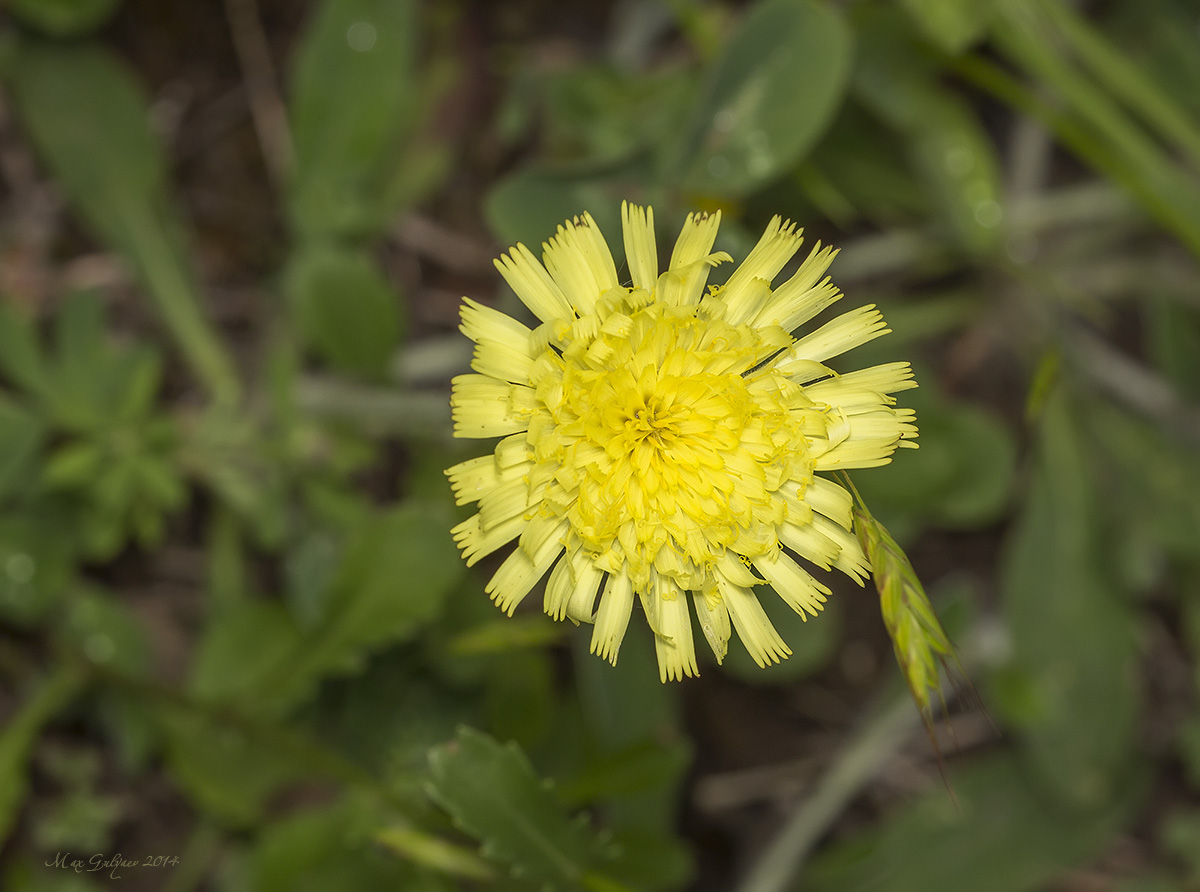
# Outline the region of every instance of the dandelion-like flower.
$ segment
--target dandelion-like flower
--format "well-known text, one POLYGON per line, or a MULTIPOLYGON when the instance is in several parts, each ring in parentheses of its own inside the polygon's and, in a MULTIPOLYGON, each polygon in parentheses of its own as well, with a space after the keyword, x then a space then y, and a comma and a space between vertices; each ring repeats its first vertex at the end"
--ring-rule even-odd
POLYGON ((653 633, 662 681, 698 674, 689 601, 718 662, 725 656, 732 628, 761 667, 791 654, 759 603, 754 586, 768 584, 800 616, 817 615, 830 591, 799 562, 840 570, 861 584, 870 567, 852 530, 852 496, 821 472, 881 465, 917 435, 913 411, 895 408, 892 393, 916 386, 908 363, 894 362, 839 375, 825 361, 889 331, 874 305, 852 310, 797 338, 790 333, 842 297, 824 273, 837 252, 818 243, 792 277, 775 289, 771 284, 802 245, 800 230, 776 216, 750 254, 722 286, 705 288, 710 269, 733 258, 713 250, 720 214, 687 217, 665 272, 660 273, 651 209, 622 205, 624 245, 630 282, 622 283, 605 239, 589 214, 566 223, 545 245, 542 264, 520 243, 495 265, 540 323, 535 329, 467 298, 460 329, 476 343, 471 373, 454 378, 451 402, 457 437, 502 438, 493 452, 446 470, 459 503, 479 502, 478 513, 452 530, 469 566, 515 539, 519 541, 486 586, 494 603, 510 614, 548 571, 543 608, 552 618, 594 623, 591 650, 614 664, 637 598, 653 633))

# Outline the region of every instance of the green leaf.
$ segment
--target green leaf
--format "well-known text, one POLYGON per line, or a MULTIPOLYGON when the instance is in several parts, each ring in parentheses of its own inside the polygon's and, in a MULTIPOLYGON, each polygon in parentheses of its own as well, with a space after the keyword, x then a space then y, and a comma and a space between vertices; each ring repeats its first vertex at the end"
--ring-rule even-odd
POLYGON ((901 4, 927 38, 945 52, 956 55, 980 39, 987 27, 991 14, 990 3, 986 0, 901 0, 901 4))
POLYGON ((958 804, 940 786, 917 803, 891 816, 878 831, 852 838, 817 855, 806 874, 804 888, 813 892, 927 892, 931 890, 969 889, 973 892, 1029 892, 1045 888, 1057 875, 1094 855, 1128 819, 1140 796, 1141 785, 1123 790, 1120 800, 1101 808, 1077 812, 1059 807, 1045 795, 1015 760, 1004 756, 985 759, 951 776, 958 804))
POLYGON ((281 604, 247 600, 213 617, 199 642, 190 677, 190 688, 197 697, 204 699, 236 701, 252 694, 285 657, 298 648, 301 635, 281 604))
POLYGON ((358 797, 346 797, 332 805, 307 809, 270 822, 264 829, 251 861, 251 888, 264 892, 329 892, 333 890, 411 890, 419 892, 455 889, 449 882, 389 856, 374 841, 381 818, 374 808, 358 797))
POLYGON ((397 826, 383 829, 376 834, 376 840, 407 860, 450 874, 474 879, 491 880, 495 875, 490 865, 473 852, 433 835, 413 828, 397 826))
POLYGON ((538 90, 541 108, 519 108, 524 92, 519 81, 510 92, 508 116, 524 120, 515 134, 520 140, 526 140, 531 117, 538 116, 543 130, 544 156, 557 162, 620 163, 661 142, 661 134, 675 131, 694 86, 692 70, 675 64, 647 70, 607 61, 577 64, 539 76, 538 90))
POLYGON ((1093 806, 1110 800, 1132 757, 1138 709, 1136 621, 1108 566, 1098 524, 1101 513, 1098 486, 1089 472, 1090 447, 1081 439, 1073 411, 1062 392, 1050 395, 1041 420, 1036 457, 1027 502, 1008 542, 1001 574, 1003 612, 1011 636, 1012 656, 997 692, 1004 712, 1020 730, 1026 752, 1045 784, 1068 801, 1093 806))
POLYGON ((19 810, 28 791, 29 783, 28 761, 42 727, 77 694, 83 681, 72 667, 61 666, 54 675, 43 681, 24 704, 13 714, 8 717, 0 734, 0 842, 5 841, 15 825, 19 810))
POLYGON ((403 504, 394 510, 369 517, 350 536, 340 565, 329 592, 322 618, 278 663, 258 688, 258 696, 284 706, 309 695, 316 682, 328 675, 358 672, 371 653, 410 636, 437 617, 446 595, 463 571, 448 529, 452 526, 447 514, 426 504, 403 504))
POLYGON ((931 203, 923 184, 915 180, 909 171, 907 158, 895 152, 890 130, 851 95, 841 107, 833 123, 795 174, 796 183, 822 215, 829 218, 840 227, 848 228, 859 214, 881 225, 909 224, 916 217, 926 214, 931 203))
POLYGON ((8 496, 24 488, 34 473, 36 459, 45 435, 44 425, 38 417, 17 403, 0 394, 0 497, 8 496))
POLYGON ((189 423, 181 461, 244 523, 260 544, 272 549, 279 548, 290 520, 285 466, 281 464, 257 421, 246 414, 219 408, 204 413, 189 423))
POLYGON ((165 153, 150 128, 148 102, 135 78, 115 57, 100 47, 85 45, 56 46, 27 41, 19 44, 8 78, 12 96, 29 135, 54 176, 55 182, 99 237, 122 253, 141 277, 150 296, 195 373, 217 399, 233 403, 240 387, 232 362, 200 309, 200 297, 187 262, 182 236, 183 226, 166 195, 167 171, 165 153))
POLYGON ((614 756, 644 747, 658 749, 663 756, 658 775, 625 791, 615 787, 597 801, 617 837, 641 842, 628 844, 609 872, 636 889, 667 889, 680 887, 690 873, 690 859, 686 845, 677 837, 677 817, 683 779, 691 762, 691 747, 681 728, 682 720, 681 685, 646 683, 656 675, 657 663, 651 632, 645 625, 627 631, 616 666, 611 666, 588 653, 587 635, 574 635, 575 674, 578 680, 578 704, 582 714, 581 735, 571 752, 562 754, 563 764, 554 771, 573 787, 587 789, 592 771, 602 771, 614 756))
POLYGON ((328 654, 349 654, 403 638, 435 618, 440 611, 443 598, 461 573, 461 563, 448 531, 450 523, 445 513, 427 504, 405 504, 367 520, 349 540, 339 573, 334 580, 325 618, 316 646, 328 654))
POLYGON ((521 243, 528 245, 538 254, 537 246, 548 240, 564 222, 587 211, 591 213, 600 229, 607 234, 610 244, 616 246, 621 231, 620 202, 640 189, 637 183, 641 172, 633 168, 625 167, 615 171, 556 171, 528 168, 503 178, 489 191, 484 204, 484 215, 490 228, 501 242, 510 245, 521 243))
POLYGON ((45 369, 42 394, 57 422, 72 431, 87 431, 111 427, 118 423, 139 419, 148 413, 157 394, 161 377, 160 359, 155 349, 146 343, 114 345, 110 341, 105 326, 103 305, 95 295, 74 294, 64 303, 54 321, 54 361, 45 369))
POLYGON ((121 0, 4 0, 4 6, 21 22, 54 37, 74 37, 91 31, 108 21, 120 4, 121 0))
POLYGON ((1111 94, 1123 100, 1132 112, 1140 117, 1166 141, 1170 143, 1194 165, 1200 164, 1200 129, 1191 114, 1174 102, 1170 94, 1145 73, 1144 68, 1108 39, 1074 8, 1061 0, 1051 0, 1042 4, 1042 9, 1054 23, 1063 40, 1080 61, 1111 94))
POLYGON ((288 292, 301 332, 323 358, 337 369, 373 378, 384 378, 392 355, 401 337, 401 300, 367 252, 322 245, 308 245, 291 258, 285 276, 288 292))
POLYGON ((1036 93, 1024 88, 1005 72, 978 59, 961 68, 984 87, 1046 124, 1071 151, 1126 188, 1159 223, 1179 237, 1195 253, 1200 253, 1200 180, 1183 168, 1120 108, 1114 97, 1095 81, 1091 74, 1080 70, 1064 50, 1064 32, 1043 3, 1030 0, 992 0, 997 15, 992 34, 998 50, 1030 75, 1040 85, 1036 93))
POLYGON ((725 197, 741 197, 776 178, 799 161, 826 129, 843 96, 850 69, 851 35, 836 9, 807 0, 766 0, 751 8, 708 74, 694 106, 677 159, 669 163, 670 174, 689 192, 725 197))
POLYGON ((531 885, 545 889, 576 889, 595 881, 597 867, 610 857, 604 844, 590 832, 582 821, 572 819, 545 784, 537 776, 516 744, 502 745, 483 733, 462 727, 455 740, 429 752, 431 774, 430 795, 452 815, 457 826, 482 842, 484 855, 510 864, 514 876, 531 885))
POLYGON ((167 733, 166 766, 174 781, 199 809, 221 822, 234 827, 250 827, 260 820, 269 800, 284 784, 303 776, 303 772, 272 742, 262 740, 236 725, 220 723, 203 714, 172 709, 162 711, 160 717, 167 733))
POLYGON ((862 45, 854 81, 855 94, 902 137, 911 164, 942 211, 946 226, 964 249, 976 253, 987 253, 998 245, 1002 216, 998 165, 990 138, 969 105, 958 100, 937 81, 940 74, 920 51, 904 17, 894 8, 874 7, 860 15, 858 35, 862 45))
POLYGON ((289 193, 289 208, 294 227, 305 235, 361 236, 381 232, 395 209, 396 179, 402 175, 404 143, 423 108, 424 96, 414 59, 420 33, 416 3, 411 0, 324 0, 315 10, 298 47, 292 80, 292 117, 297 165, 289 193))

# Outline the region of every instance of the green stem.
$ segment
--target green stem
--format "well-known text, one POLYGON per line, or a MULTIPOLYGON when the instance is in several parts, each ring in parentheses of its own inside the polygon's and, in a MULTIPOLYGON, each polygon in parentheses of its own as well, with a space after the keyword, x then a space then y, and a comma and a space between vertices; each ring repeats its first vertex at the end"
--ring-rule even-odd
POLYGON ((451 425, 450 410, 443 391, 408 391, 358 385, 342 380, 312 376, 299 380, 296 390, 296 403, 304 412, 323 418, 352 421, 368 433, 379 435, 432 436, 449 435, 451 425))
POLYGON ((133 227, 132 242, 137 246, 130 253, 138 266, 149 296, 192 371, 217 404, 234 407, 240 401, 241 383, 232 359, 225 349, 217 332, 201 311, 194 287, 176 258, 178 253, 171 249, 166 232, 147 230, 140 219, 130 222, 133 227))
POLYGON ((806 858, 833 822, 888 760, 904 745, 921 720, 907 696, 895 700, 862 727, 828 772, 824 774, 813 793, 807 796, 738 886, 736 892, 781 892, 792 887, 806 858))

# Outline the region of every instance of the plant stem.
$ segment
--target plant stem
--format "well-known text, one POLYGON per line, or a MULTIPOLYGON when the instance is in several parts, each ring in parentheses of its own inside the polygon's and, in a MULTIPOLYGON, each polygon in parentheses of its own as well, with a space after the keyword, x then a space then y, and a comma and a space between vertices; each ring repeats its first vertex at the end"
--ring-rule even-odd
POLYGON ((155 231, 132 220, 134 233, 126 252, 137 266, 149 296, 192 371, 203 385, 214 402, 227 407, 235 406, 240 400, 241 384, 237 371, 217 332, 202 312, 196 291, 180 263, 175 262, 176 254, 168 243, 169 236, 162 230, 155 231))
POLYGON ((806 858, 834 820, 892 755, 904 745, 920 722, 920 715, 906 695, 890 702, 883 711, 867 721, 831 768, 767 847, 737 888, 737 892, 782 892, 792 886, 806 858))

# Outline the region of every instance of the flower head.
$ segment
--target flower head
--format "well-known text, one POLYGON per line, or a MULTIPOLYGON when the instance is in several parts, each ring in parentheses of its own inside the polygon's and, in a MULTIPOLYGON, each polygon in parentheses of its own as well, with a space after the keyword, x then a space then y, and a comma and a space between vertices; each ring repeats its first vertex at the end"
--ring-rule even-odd
POLYGON ((554 618, 595 623, 591 650, 615 663, 636 597, 654 634, 662 680, 698 674, 689 601, 718 662, 726 653, 732 627, 760 666, 779 661, 790 653, 760 605, 754 586, 768 584, 800 616, 817 615, 829 591, 796 559, 861 580, 870 569, 852 529, 852 498, 844 488, 817 472, 882 465, 917 434, 912 410, 894 408, 892 393, 916 386, 908 363, 896 362, 839 375, 825 361, 889 331, 873 305, 853 310, 798 338, 790 334, 842 296, 823 274, 837 252, 817 245, 792 277, 774 289, 771 283, 802 245, 799 230, 775 217, 752 252, 723 285, 705 289, 710 269, 732 258, 712 251, 720 215, 688 215, 665 271, 660 274, 651 209, 623 205, 624 244, 630 282, 623 284, 605 240, 589 214, 567 223, 545 245, 542 264, 521 244, 497 261, 497 268, 540 323, 535 329, 465 298, 461 330, 476 343, 471 373, 454 378, 452 400, 456 437, 503 437, 493 452, 446 470, 459 503, 479 502, 479 512, 452 531, 469 565, 517 538, 518 544, 486 586, 493 601, 510 614, 548 571, 544 608, 554 618))

